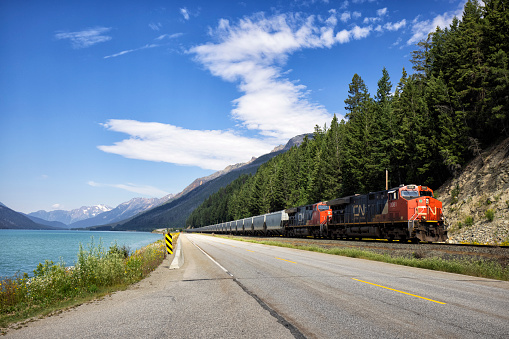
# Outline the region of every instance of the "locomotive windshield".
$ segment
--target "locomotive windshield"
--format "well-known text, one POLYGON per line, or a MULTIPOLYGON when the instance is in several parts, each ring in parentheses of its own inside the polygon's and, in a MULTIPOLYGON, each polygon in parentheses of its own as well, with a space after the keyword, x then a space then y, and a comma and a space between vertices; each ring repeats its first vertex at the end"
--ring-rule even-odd
POLYGON ((405 198, 406 199, 410 199, 419 197, 419 192, 416 190, 402 190, 401 193, 401 197, 405 198))
POLYGON ((320 211, 325 211, 330 209, 331 208, 327 205, 319 205, 318 208, 320 211))

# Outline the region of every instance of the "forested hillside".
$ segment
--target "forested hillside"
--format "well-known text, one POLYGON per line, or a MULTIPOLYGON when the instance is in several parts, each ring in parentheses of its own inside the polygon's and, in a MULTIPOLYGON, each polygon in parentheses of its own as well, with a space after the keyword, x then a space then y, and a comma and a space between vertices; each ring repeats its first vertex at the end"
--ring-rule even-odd
POLYGON ((399 81, 394 85, 384 67, 375 93, 371 94, 360 75, 354 73, 345 102, 346 120, 333 119, 330 126, 315 126, 314 138, 267 162, 252 176, 243 176, 229 186, 212 196, 189 216, 187 224, 197 226, 237 219, 352 194, 380 190, 385 187, 385 170, 389 170, 389 186, 393 187, 403 183, 415 183, 437 188, 449 178, 458 174, 460 169, 483 149, 509 135, 509 0, 486 0, 483 7, 476 1, 467 1, 461 19, 455 18, 450 27, 444 30, 438 28, 419 44, 412 54, 413 74, 408 74, 404 68, 399 81))

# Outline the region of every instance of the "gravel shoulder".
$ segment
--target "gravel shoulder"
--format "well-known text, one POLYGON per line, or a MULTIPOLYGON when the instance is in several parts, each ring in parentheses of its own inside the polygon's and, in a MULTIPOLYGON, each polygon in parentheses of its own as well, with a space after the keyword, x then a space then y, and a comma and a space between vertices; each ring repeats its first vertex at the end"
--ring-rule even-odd
POLYGON ((386 254, 393 257, 422 258, 441 258, 447 260, 482 260, 488 262, 497 262, 504 268, 509 266, 509 247, 487 246, 462 245, 442 244, 428 244, 424 243, 418 244, 393 242, 375 241, 332 240, 322 239, 300 238, 266 237, 251 237, 229 236, 231 239, 242 238, 260 241, 275 241, 294 245, 307 246, 316 246, 326 248, 349 248, 373 252, 379 254, 386 254))

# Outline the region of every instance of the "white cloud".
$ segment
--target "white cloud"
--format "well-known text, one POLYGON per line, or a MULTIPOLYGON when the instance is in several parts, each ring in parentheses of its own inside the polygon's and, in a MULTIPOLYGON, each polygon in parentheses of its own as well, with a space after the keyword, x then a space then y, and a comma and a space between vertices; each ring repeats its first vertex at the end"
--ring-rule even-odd
POLYGON ((415 18, 412 22, 412 37, 407 41, 407 45, 418 43, 418 42, 427 38, 428 34, 436 30, 437 27, 444 29, 449 26, 450 26, 454 17, 462 18, 463 8, 466 1, 462 1, 460 5, 456 11, 445 12, 445 13, 438 15, 432 19, 428 20, 419 21, 419 16, 415 18))
POLYGON ((155 40, 172 39, 174 39, 180 37, 184 35, 183 33, 175 33, 173 34, 165 34, 158 36, 160 37, 155 38, 155 40))
POLYGON ((152 30, 157 31, 159 31, 162 26, 162 24, 160 23, 150 23, 149 26, 152 30))
POLYGON ((111 30, 111 28, 101 27, 94 28, 90 28, 82 31, 76 32, 66 32, 58 33, 54 36, 60 40, 64 39, 68 39, 71 41, 73 48, 77 48, 76 49, 89 47, 98 43, 104 42, 108 41, 112 39, 111 37, 103 34, 111 30))
POLYGON ((112 58, 137 51, 151 48, 160 47, 160 45, 156 44, 148 44, 139 48, 134 49, 126 50, 110 55, 104 57, 104 59, 112 58))
POLYGON ((259 130, 262 135, 278 138, 282 141, 297 134, 309 132, 311 126, 330 122, 332 116, 320 105, 313 103, 309 100, 309 94, 305 86, 285 78, 281 67, 286 61, 289 55, 296 51, 307 48, 329 48, 338 43, 348 42, 352 38, 359 39, 368 35, 370 29, 356 26, 349 32, 335 34, 334 30, 337 20, 332 20, 334 13, 326 20, 318 20, 314 16, 304 17, 295 14, 280 15, 267 18, 262 14, 240 20, 237 24, 232 24, 227 20, 220 20, 217 27, 208 33, 219 42, 195 46, 189 52, 196 55, 196 60, 205 65, 212 74, 230 82, 238 82, 239 90, 245 94, 234 101, 233 117, 248 129, 259 130))
POLYGON ((239 122, 238 126, 254 131, 258 136, 250 138, 242 136, 240 131, 204 130, 206 131, 190 130, 168 124, 127 120, 109 120, 103 125, 107 130, 125 133, 130 136, 112 145, 97 146, 100 150, 128 158, 171 163, 218 170, 235 163, 248 161, 250 157, 268 153, 275 145, 285 142, 295 135, 312 132, 314 126, 330 123, 332 116, 325 108, 310 99, 310 93, 306 86, 288 78, 290 73, 283 68, 288 57, 296 51, 311 48, 330 48, 335 45, 368 37, 373 30, 372 26, 362 27, 357 25, 336 33, 335 29, 338 22, 335 11, 331 11, 328 18, 290 14, 267 17, 262 13, 232 23, 225 19, 219 20, 217 27, 208 30, 213 41, 192 48, 187 52, 194 55, 196 61, 204 65, 213 75, 237 84, 241 96, 233 101, 232 117, 239 122))
POLYGON ((57 209, 61 209, 63 206, 62 205, 57 203, 58 204, 53 204, 51 207, 51 208, 56 210, 57 209))
POLYGON ((185 20, 189 20, 190 18, 189 12, 188 12, 187 8, 183 7, 185 8, 180 8, 180 12, 183 16, 185 20))
POLYGON ((140 194, 153 197, 160 197, 168 195, 169 193, 165 191, 152 186, 144 185, 139 185, 131 183, 123 184, 109 184, 97 183, 93 181, 89 181, 87 184, 93 187, 109 187, 121 189, 140 194))
POLYGON ((406 20, 404 19, 398 22, 394 23, 392 23, 390 22, 385 24, 384 27, 387 30, 392 31, 396 31, 406 26, 406 20))
POLYGON ((342 12, 340 19, 341 21, 346 23, 351 17, 351 13, 349 12, 344 12, 343 14, 342 12))
POLYGON ((381 17, 387 14, 387 8, 381 8, 383 9, 378 9, 377 12, 377 16, 381 17))
POLYGON ((361 12, 355 11, 352 13, 352 17, 355 19, 357 19, 361 17, 362 16, 361 12))
POLYGON ((254 155, 260 155, 270 152, 274 144, 269 142, 240 136, 233 132, 229 131, 208 130, 202 131, 184 129, 173 125, 151 122, 142 122, 131 120, 110 120, 102 125, 109 130, 129 134, 129 138, 108 146, 98 146, 98 149, 108 153, 118 154, 127 158, 161 162, 165 162, 183 165, 196 166, 206 169, 219 170, 229 165, 247 161, 254 155))

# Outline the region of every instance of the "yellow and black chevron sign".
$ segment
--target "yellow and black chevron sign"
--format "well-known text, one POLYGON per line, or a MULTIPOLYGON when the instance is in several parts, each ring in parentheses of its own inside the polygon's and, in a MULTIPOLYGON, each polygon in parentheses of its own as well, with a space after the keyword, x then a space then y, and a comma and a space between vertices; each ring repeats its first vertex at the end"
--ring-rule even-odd
POLYGON ((172 235, 169 233, 165 235, 166 248, 169 255, 170 253, 170 256, 173 252, 172 235))

